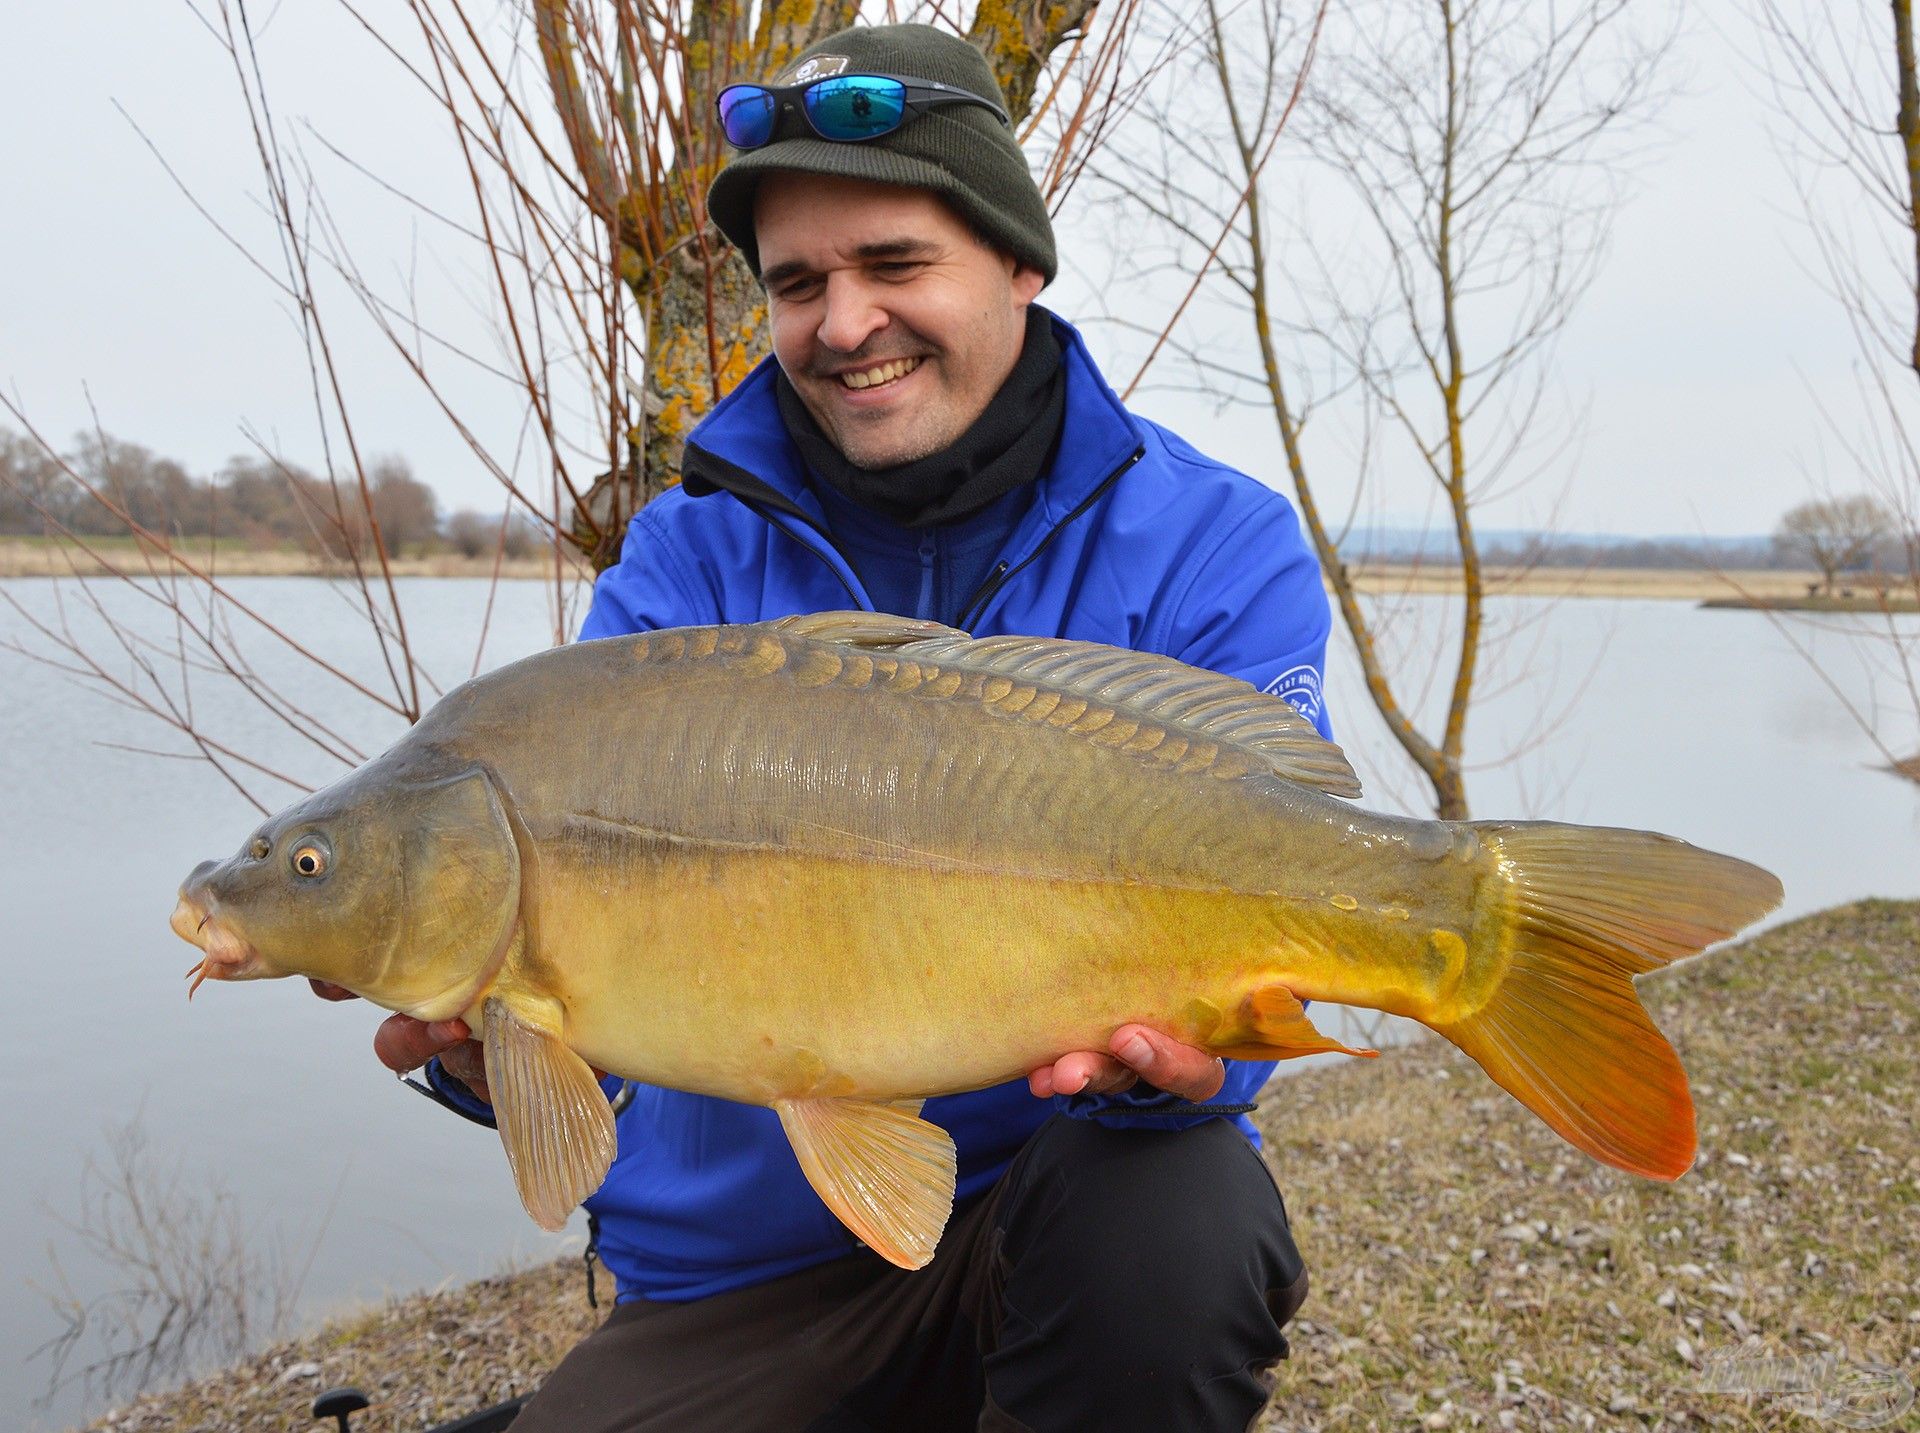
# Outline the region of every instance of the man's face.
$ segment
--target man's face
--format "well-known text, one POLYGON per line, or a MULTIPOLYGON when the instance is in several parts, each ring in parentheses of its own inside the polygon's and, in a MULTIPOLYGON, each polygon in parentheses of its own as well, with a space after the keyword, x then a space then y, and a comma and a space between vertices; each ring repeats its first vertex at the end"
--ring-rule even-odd
POLYGON ((1027 306, 1043 287, 1043 275, 982 243, 939 198, 927 191, 839 178, 774 173, 761 182, 756 193, 755 228, 767 296, 774 352, 787 377, 824 433, 854 465, 869 469, 896 466, 948 447, 972 424, 1004 382, 1021 350, 1027 306))

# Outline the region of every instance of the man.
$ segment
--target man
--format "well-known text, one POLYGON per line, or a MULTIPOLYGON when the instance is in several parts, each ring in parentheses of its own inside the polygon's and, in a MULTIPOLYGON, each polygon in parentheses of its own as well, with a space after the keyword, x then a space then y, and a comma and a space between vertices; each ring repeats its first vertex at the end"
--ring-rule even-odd
MULTIPOLYGON (((975 631, 1067 636, 1162 652, 1278 691, 1323 724, 1318 683, 1329 619, 1316 567, 1285 500, 1124 410, 1071 328, 1032 303, 1057 267, 1049 218, 1003 115, 993 74, 970 44, 920 25, 845 30, 809 50, 783 79, 830 82, 807 97, 748 88, 721 99, 737 152, 713 183, 709 212, 763 280, 774 351, 689 437, 681 484, 635 517, 620 564, 601 576, 582 638, 856 606, 940 620, 975 631)), ((611 1318, 564 1361, 515 1426, 528 1432, 707 1429, 1240 1430, 1259 1415, 1307 1277, 1244 1112, 1272 1067, 1220 1060, 1132 1025, 1105 1051, 1075 1052, 1009 1086, 928 1101, 924 1116, 951 1132, 959 1151, 958 1208, 931 1266, 909 1274, 860 1247, 810 1190, 771 1111, 653 1087, 637 1087, 619 1117, 619 1157, 587 1207, 621 1300, 611 1318)), ((421 1066, 447 1102, 484 1118, 485 1079, 464 1026, 394 1017, 375 1042, 393 1068, 421 1066)))

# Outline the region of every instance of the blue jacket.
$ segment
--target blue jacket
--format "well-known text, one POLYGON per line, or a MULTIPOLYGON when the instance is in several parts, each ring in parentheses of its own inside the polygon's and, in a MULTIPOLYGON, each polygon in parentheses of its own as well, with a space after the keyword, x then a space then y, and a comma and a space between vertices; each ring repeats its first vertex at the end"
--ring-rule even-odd
MULTIPOLYGON (((1067 374, 1062 440, 1023 510, 1002 521, 1011 533, 978 590, 958 608, 902 614, 954 621, 979 635, 1017 633, 1089 640, 1171 655, 1284 695, 1326 731, 1320 683, 1330 615, 1318 568, 1287 501, 1256 481, 1203 456, 1173 434, 1128 412, 1097 370, 1076 330, 1055 318, 1067 374)), ((584 640, 676 625, 755 622, 797 613, 874 605, 842 551, 778 415, 770 358, 709 413, 687 442, 682 482, 634 517, 619 564, 602 574, 580 635, 584 640)), ((585 1205, 598 1221, 599 1252, 625 1298, 691 1300, 773 1278, 849 1253, 856 1241, 809 1189, 772 1110, 642 1085, 618 1118, 619 1152, 605 1185, 585 1205)), ((1054 1110, 1111 1123, 1188 1124, 1195 1117, 1152 1113, 1171 1099, 1144 1087, 1114 1097, 1038 1100, 1020 1082, 926 1102, 925 1117, 950 1131, 958 1151, 958 1201, 963 1204, 988 1190, 1024 1142, 1054 1110)), ((1220 1102, 1252 1101, 1273 1065, 1231 1061, 1220 1102)), ((927 534, 898 529, 903 547, 928 552, 927 534)), ((940 586, 930 580, 919 589, 930 604, 940 586)))

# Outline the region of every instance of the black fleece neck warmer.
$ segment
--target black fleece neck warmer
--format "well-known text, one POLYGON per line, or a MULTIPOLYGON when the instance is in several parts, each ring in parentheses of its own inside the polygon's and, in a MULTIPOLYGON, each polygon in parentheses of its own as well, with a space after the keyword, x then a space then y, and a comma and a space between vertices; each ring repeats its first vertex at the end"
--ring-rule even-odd
POLYGON ((782 372, 775 382, 782 421, 810 472, 847 499, 909 528, 922 528, 963 519, 1040 474, 1058 438, 1064 417, 1065 385, 1061 351, 1046 312, 1029 305, 1023 349, 1006 381, 974 423, 947 448, 915 461, 888 468, 864 469, 853 465, 824 434, 782 372))

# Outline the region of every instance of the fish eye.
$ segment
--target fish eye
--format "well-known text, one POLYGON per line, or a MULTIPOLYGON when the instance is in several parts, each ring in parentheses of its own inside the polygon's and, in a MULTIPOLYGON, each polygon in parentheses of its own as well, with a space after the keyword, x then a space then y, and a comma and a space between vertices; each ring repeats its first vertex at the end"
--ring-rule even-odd
POLYGON ((271 853, 271 844, 264 836, 254 837, 249 847, 249 855, 256 860, 263 860, 271 853))
POLYGON ((330 852, 325 842, 316 836, 309 836, 295 843, 289 855, 290 866, 296 875, 309 879, 316 879, 326 874, 331 864, 330 852))

